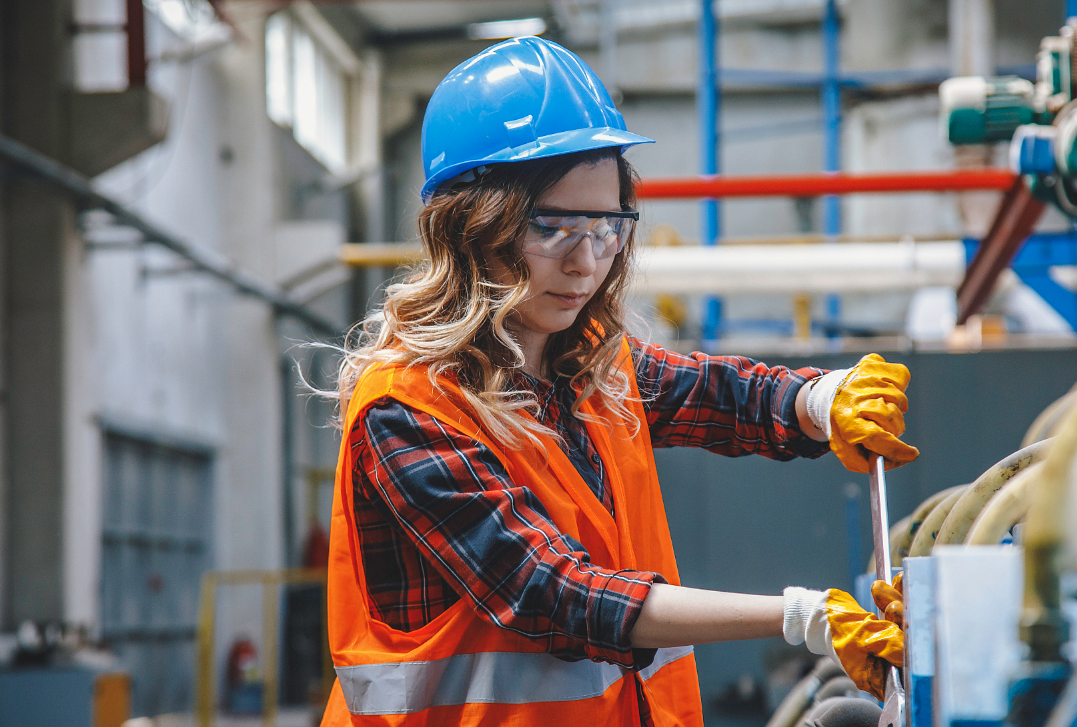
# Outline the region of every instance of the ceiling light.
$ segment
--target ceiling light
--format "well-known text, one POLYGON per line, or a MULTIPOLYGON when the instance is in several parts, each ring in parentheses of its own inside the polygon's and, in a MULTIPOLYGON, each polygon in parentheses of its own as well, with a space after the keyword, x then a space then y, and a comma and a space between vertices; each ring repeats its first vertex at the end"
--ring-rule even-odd
POLYGON ((547 25, 544 19, 537 17, 519 19, 468 24, 467 29, 467 35, 469 39, 478 40, 505 39, 526 36, 539 35, 547 31, 547 25))

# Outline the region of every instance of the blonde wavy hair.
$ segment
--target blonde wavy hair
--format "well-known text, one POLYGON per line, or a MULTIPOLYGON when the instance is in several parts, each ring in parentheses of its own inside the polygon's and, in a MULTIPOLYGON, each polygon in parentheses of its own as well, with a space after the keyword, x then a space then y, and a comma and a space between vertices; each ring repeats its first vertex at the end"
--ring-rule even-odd
MULTIPOLYGON (((523 351, 512 334, 514 308, 528 296, 529 268, 518 247, 539 198, 576 167, 613 159, 617 161, 621 206, 635 206, 638 176, 616 147, 492 166, 480 179, 436 194, 421 212, 417 225, 428 260, 411 270, 402 281, 388 286, 382 307, 374 310, 349 332, 338 374, 338 394, 342 419, 361 373, 375 363, 425 367, 432 386, 437 389, 442 376, 455 380, 484 429, 504 445, 519 449, 524 439, 538 445, 537 435, 558 436, 526 413, 537 414, 539 404, 533 393, 513 386, 524 361, 523 351), (490 272, 493 264, 509 272, 510 282, 495 283, 490 272)), ((582 309, 571 327, 550 336, 541 370, 569 378, 578 394, 570 413, 582 420, 593 419, 580 411, 581 402, 596 394, 608 412, 626 420, 635 431, 641 424, 625 404, 632 387, 622 366, 621 341, 626 329, 624 295, 634 257, 634 231, 599 288, 582 309)))

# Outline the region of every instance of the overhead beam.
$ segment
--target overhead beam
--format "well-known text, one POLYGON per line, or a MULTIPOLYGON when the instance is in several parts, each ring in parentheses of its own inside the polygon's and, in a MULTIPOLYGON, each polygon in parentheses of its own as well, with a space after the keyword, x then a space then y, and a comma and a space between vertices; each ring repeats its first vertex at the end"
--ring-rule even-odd
POLYGON ((1002 271, 1008 267, 1022 245, 1028 238, 1045 210, 1045 204, 1034 197, 1022 177, 1016 177, 1001 201, 993 223, 969 266, 957 292, 958 313, 957 320, 958 325, 964 324, 970 316, 978 312, 989 298, 1002 271))
POLYGON ((225 282, 239 292, 265 301, 279 314, 291 316, 309 325, 316 330, 334 336, 343 333, 338 326, 295 301, 278 289, 237 266, 234 262, 215 251, 183 241, 167 233, 116 201, 94 189, 86 178, 72 169, 6 136, 0 135, 0 157, 25 172, 68 193, 83 209, 98 209, 108 212, 121 225, 135 229, 141 233, 145 242, 158 244, 190 262, 194 269, 225 282))

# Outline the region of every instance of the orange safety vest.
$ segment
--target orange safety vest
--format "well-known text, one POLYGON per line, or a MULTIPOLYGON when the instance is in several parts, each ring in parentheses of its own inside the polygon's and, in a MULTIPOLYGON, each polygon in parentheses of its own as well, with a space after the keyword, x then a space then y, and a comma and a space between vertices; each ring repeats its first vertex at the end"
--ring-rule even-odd
MULTIPOLYGON (((637 688, 647 701, 655 726, 702 725, 702 708, 692 647, 659 649, 652 665, 637 672, 612 664, 588 661, 568 662, 552 657, 537 642, 488 622, 463 598, 426 625, 412 632, 399 631, 376 619, 370 612, 353 504, 353 456, 345 433, 340 451, 333 508, 328 584, 329 639, 337 677, 321 727, 364 725, 589 725, 640 725, 637 688)), ((535 446, 512 451, 489 436, 468 409, 454 381, 442 380, 443 392, 432 390, 425 368, 372 365, 360 377, 348 408, 345 431, 350 433, 372 403, 385 396, 431 415, 489 448, 501 460, 513 482, 532 489, 560 531, 583 543, 595 564, 612 569, 635 569, 661 573, 672 585, 680 583, 643 410, 626 341, 621 347, 635 402, 627 402, 643 425, 634 437, 624 422, 609 414, 610 426, 585 424, 608 470, 616 519, 599 501, 552 438, 541 437, 549 459, 535 446)), ((580 407, 587 414, 600 416, 607 413, 593 396, 580 407)))

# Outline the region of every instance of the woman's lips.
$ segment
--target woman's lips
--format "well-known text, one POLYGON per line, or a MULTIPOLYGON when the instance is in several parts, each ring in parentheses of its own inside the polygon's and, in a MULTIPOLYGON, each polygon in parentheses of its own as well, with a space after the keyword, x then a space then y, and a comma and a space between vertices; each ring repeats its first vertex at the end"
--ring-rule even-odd
POLYGON ((558 294, 550 292, 549 295, 569 306, 574 307, 581 305, 587 300, 587 294, 580 294, 572 295, 558 294))

